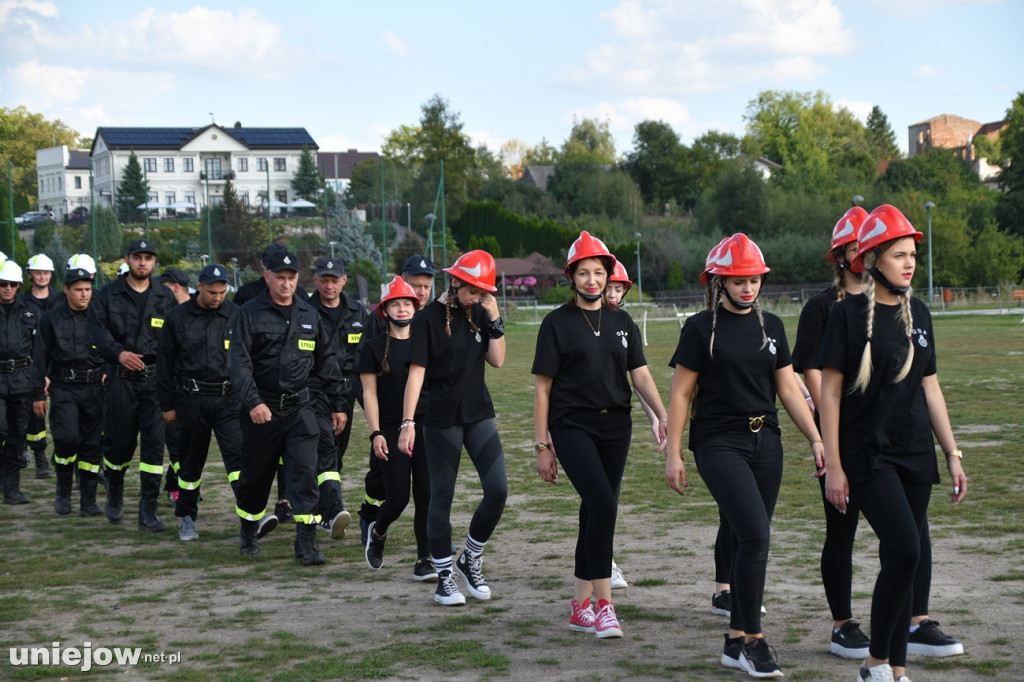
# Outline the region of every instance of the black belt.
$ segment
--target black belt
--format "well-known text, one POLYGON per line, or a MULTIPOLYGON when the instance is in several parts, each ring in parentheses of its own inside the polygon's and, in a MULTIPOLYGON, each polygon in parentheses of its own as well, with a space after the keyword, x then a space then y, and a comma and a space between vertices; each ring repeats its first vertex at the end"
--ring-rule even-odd
POLYGON ((135 381, 142 381, 156 377, 156 364, 149 364, 142 370, 129 370, 120 365, 116 366, 116 376, 135 381))
POLYGON ((71 367, 66 367, 59 370, 59 379, 64 382, 73 383, 95 383, 102 379, 104 372, 104 368, 82 369, 78 369, 71 367))
POLYGON ((277 394, 260 390, 258 392, 260 396, 269 407, 276 407, 280 409, 285 409, 299 405, 309 400, 309 391, 307 387, 296 393, 277 394))
POLYGON ((0 360, 0 373, 11 373, 25 369, 32 365, 32 360, 30 356, 18 359, 14 359, 0 360))
POLYGON ((232 394, 232 383, 228 380, 220 382, 206 382, 187 377, 182 379, 181 388, 193 394, 219 396, 227 396, 232 394))

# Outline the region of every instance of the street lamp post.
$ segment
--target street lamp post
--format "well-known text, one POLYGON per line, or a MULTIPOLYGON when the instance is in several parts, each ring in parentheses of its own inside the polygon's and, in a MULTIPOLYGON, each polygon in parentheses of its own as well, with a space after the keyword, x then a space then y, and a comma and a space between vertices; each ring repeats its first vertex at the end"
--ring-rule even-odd
POLYGON ((204 159, 204 172, 201 172, 201 179, 205 180, 206 206, 206 211, 208 234, 208 251, 212 254, 212 238, 211 215, 211 210, 209 192, 209 180, 210 176, 209 167, 209 159, 204 159))
POLYGON ((145 235, 147 240, 149 240, 149 215, 150 211, 149 206, 150 195, 148 181, 148 172, 144 169, 144 191, 146 192, 145 211, 145 235))
POLYGON ((324 216, 323 220, 324 226, 324 233, 325 241, 329 240, 328 227, 328 199, 327 190, 328 189, 324 188, 318 191, 323 193, 323 208, 324 216))
POLYGON ((334 256, 334 249, 337 243, 336 241, 330 241, 329 244, 330 250, 330 254, 333 259, 334 256))
POLYGON ((205 267, 210 257, 208 254, 203 254, 200 256, 203 267, 205 267))
POLYGON ((638 288, 639 304, 643 305, 641 266, 641 258, 640 245, 641 233, 637 232, 633 235, 636 240, 637 272, 637 278, 638 288))
MULTIPOLYGON (((431 263, 434 263, 434 248, 433 231, 436 218, 435 214, 429 213, 424 216, 424 219, 429 221, 427 248, 431 263)), ((434 293, 436 277, 432 276, 431 296, 433 299, 434 293)))
POLYGON ((238 258, 233 256, 230 260, 231 265, 233 274, 233 282, 236 292, 238 288, 238 272, 237 274, 238 258))
POLYGON ((929 299, 929 306, 934 306, 933 285, 933 262, 932 239, 932 229, 931 210, 936 207, 935 203, 930 201, 925 203, 925 207, 927 212, 928 230, 928 277, 929 299))

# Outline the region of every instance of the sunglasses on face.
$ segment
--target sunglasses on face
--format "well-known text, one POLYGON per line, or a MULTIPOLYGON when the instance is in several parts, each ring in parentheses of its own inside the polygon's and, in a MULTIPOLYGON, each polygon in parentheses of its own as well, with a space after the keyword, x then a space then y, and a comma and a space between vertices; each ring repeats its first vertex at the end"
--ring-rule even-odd
POLYGON ((0 288, 19 288, 21 283, 11 282, 0 282, 0 288))

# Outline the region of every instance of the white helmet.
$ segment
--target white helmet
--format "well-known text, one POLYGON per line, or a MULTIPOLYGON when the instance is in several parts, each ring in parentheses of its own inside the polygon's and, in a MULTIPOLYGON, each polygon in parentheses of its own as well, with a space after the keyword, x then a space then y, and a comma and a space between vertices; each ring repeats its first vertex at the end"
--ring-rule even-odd
POLYGON ((127 263, 121 263, 117 272, 117 276, 125 275, 129 271, 129 267, 127 263))
POLYGON ((85 253, 78 253, 69 257, 67 264, 68 269, 78 268, 83 269, 93 275, 96 275, 96 265, 94 259, 89 255, 85 253))
POLYGON ((0 264, 0 281, 23 283, 23 275, 21 267, 17 263, 12 260, 5 260, 1 266, 0 264))
POLYGON ((37 254, 28 259, 27 266, 27 270, 44 271, 54 272, 54 265, 52 260, 45 254, 37 254))
POLYGON ((1 251, 0 252, 0 262, 5 261, 7 258, 6 254, 1 251))

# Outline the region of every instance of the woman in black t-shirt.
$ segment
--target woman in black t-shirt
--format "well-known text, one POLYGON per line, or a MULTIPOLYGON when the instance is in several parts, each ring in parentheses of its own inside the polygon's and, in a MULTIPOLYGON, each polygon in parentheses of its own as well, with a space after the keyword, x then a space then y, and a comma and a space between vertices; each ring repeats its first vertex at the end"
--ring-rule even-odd
POLYGON ((487 253, 476 249, 463 255, 444 271, 450 274, 448 289, 414 317, 402 422, 400 426, 399 450, 411 456, 416 443, 415 416, 424 381, 431 394, 423 420, 421 454, 426 454, 430 479, 430 500, 427 523, 428 543, 439 578, 434 600, 445 605, 465 605, 465 599, 453 577, 453 570, 462 577, 472 597, 488 600, 491 593, 482 573, 482 552, 501 517, 507 496, 507 480, 503 450, 494 421, 494 407, 484 381, 484 362, 498 369, 504 363, 506 348, 504 329, 497 302, 492 293, 496 291, 494 259, 487 253), (450 516, 463 445, 472 460, 481 481, 483 497, 472 518, 464 550, 453 567, 450 516))
MULTIPOLYGON (((357 368, 363 389, 363 407, 369 428, 372 454, 379 460, 386 494, 374 521, 369 524, 365 546, 365 558, 371 568, 378 569, 383 565, 383 552, 389 526, 399 518, 408 504, 410 495, 410 475, 415 503, 414 526, 418 558, 412 575, 416 581, 431 581, 437 578, 427 541, 426 522, 430 491, 426 458, 423 454, 413 457, 404 456, 399 450, 398 441, 408 369, 406 363, 411 345, 410 326, 418 306, 416 291, 400 277, 396 277, 386 286, 377 309, 378 318, 385 320, 386 332, 364 343, 359 354, 357 368)), ((414 418, 420 419, 426 407, 420 407, 414 418)), ((420 425, 415 428, 422 434, 420 425)))
POLYGON ((812 452, 818 460, 822 455, 821 439, 792 369, 784 327, 779 317, 761 311, 757 303, 762 276, 769 271, 757 246, 743 234, 735 234, 721 246, 710 271, 714 298, 711 309, 692 316, 682 331, 672 363, 675 367, 669 410, 668 456, 665 470, 668 484, 681 495, 687 482, 682 456, 682 437, 689 413, 691 398, 697 388, 690 440, 699 472, 736 538, 731 574, 732 584, 730 624, 720 663, 763 679, 783 676, 763 636, 760 616, 770 538, 770 522, 778 496, 782 474, 782 450, 775 400, 778 395, 793 421, 811 443, 812 452))
POLYGON ((870 651, 859 673, 861 680, 890 680, 904 675, 912 604, 912 585, 921 553, 921 543, 932 486, 939 481, 932 432, 946 453, 947 467, 953 482, 952 503, 961 501, 968 488, 936 373, 934 339, 928 308, 912 295, 911 282, 916 267, 916 244, 922 236, 895 207, 883 204, 866 217, 858 232, 858 252, 851 263, 852 269, 870 273, 865 294, 850 297, 834 305, 827 324, 822 352, 821 421, 826 443, 826 499, 842 513, 848 512, 848 499, 858 505, 878 537, 881 567, 872 598, 870 651))
POLYGON ((556 456, 581 499, 575 556, 574 589, 569 625, 572 630, 595 633, 598 638, 623 637, 611 598, 611 567, 618 494, 631 438, 631 390, 628 378, 659 415, 659 443, 665 439, 664 407, 644 358, 641 335, 631 317, 603 304, 603 294, 616 260, 601 241, 584 231, 571 247, 565 272, 572 284, 573 300, 546 315, 538 334, 532 371, 535 376, 534 419, 538 474, 549 483, 557 482, 556 456), (596 615, 591 604, 592 596, 598 602, 596 615))

